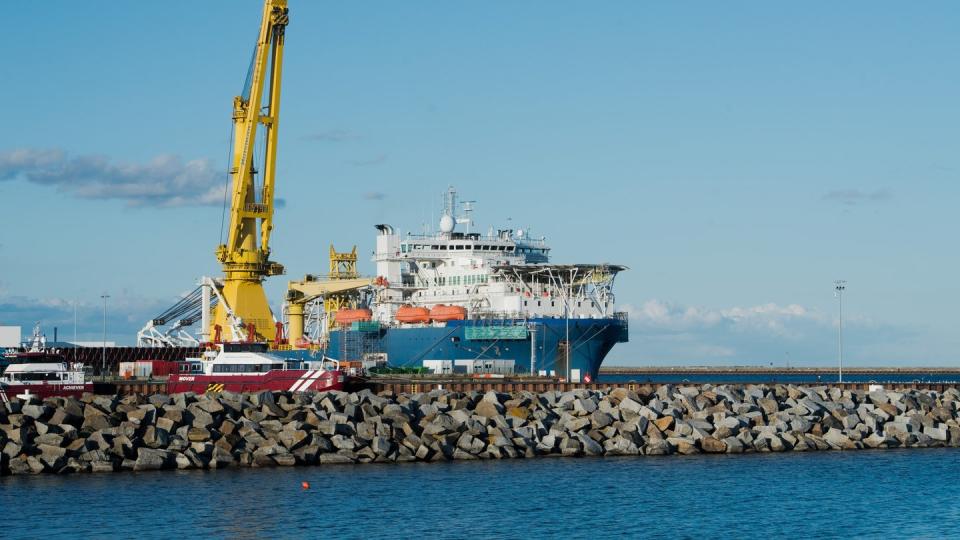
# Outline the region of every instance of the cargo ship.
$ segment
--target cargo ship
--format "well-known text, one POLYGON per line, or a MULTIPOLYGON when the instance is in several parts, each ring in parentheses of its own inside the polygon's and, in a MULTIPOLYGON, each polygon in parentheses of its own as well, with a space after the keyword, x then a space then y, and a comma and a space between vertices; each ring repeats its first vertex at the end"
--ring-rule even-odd
POLYGON ((322 345, 326 356, 346 362, 360 360, 368 364, 418 368, 436 373, 484 375, 525 374, 554 377, 575 382, 596 380, 602 362, 615 344, 628 341, 627 314, 616 311, 613 287, 615 277, 627 267, 614 264, 552 264, 546 238, 536 238, 523 229, 491 229, 484 234, 472 232, 472 201, 464 202, 461 216, 456 191, 451 187, 444 195, 444 210, 435 232, 427 234, 402 234, 390 224, 376 224, 376 279, 364 301, 332 314, 323 322, 322 345))

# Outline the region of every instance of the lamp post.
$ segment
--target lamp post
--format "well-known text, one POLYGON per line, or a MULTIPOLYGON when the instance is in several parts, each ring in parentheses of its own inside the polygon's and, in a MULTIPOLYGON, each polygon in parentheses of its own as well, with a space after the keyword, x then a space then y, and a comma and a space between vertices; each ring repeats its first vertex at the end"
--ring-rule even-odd
POLYGON ((106 375, 106 312, 107 300, 110 296, 104 292, 101 296, 103 300, 103 329, 102 352, 101 379, 105 381, 106 375))
POLYGON ((838 383, 843 383, 842 374, 842 359, 843 351, 842 328, 842 294, 846 287, 846 280, 834 280, 835 288, 835 294, 839 302, 838 342, 838 383))

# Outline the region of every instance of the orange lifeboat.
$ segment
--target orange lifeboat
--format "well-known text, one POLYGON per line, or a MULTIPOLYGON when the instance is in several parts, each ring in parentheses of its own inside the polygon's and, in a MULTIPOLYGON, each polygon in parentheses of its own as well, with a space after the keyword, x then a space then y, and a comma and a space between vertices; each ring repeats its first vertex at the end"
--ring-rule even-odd
POLYGON ((366 308, 354 309, 341 308, 336 312, 335 319, 336 324, 341 325, 346 325, 355 322, 364 322, 372 320, 372 311, 366 308))
POLYGON ((430 321, 430 311, 424 307, 417 307, 409 305, 403 305, 398 310, 396 314, 396 321, 403 323, 425 323, 430 321))
POLYGON ((461 306, 438 304, 431 309, 430 316, 434 321, 441 322, 456 320, 466 320, 467 312, 465 308, 461 306))

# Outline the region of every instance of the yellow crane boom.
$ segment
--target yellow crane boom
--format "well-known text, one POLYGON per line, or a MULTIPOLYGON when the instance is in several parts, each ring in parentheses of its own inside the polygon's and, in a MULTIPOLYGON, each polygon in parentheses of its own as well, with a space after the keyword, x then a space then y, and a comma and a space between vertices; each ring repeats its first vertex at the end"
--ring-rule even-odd
POLYGON ((270 260, 269 240, 272 229, 278 126, 285 29, 289 21, 288 0, 266 0, 256 47, 243 93, 233 99, 233 143, 231 168, 232 190, 229 227, 224 244, 219 245, 216 250, 217 259, 221 262, 224 273, 223 285, 220 294, 227 305, 220 303, 216 306, 210 330, 218 326, 224 329, 240 327, 246 329, 253 325, 256 336, 232 336, 232 339, 274 340, 275 322, 262 286, 263 278, 284 273, 283 266, 270 260), (261 125, 265 140, 262 170, 257 172, 255 161, 255 141, 261 125), (259 189, 255 181, 259 172, 261 181, 259 189))

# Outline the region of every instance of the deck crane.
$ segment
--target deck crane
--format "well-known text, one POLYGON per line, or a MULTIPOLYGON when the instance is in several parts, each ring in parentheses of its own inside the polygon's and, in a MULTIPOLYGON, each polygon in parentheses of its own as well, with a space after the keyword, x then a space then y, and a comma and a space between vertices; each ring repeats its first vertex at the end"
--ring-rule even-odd
POLYGON ((266 277, 285 273, 283 266, 271 260, 269 243, 273 222, 275 176, 282 66, 285 30, 289 20, 288 0, 265 0, 258 39, 242 94, 233 99, 233 142, 231 166, 232 193, 230 207, 230 221, 224 244, 217 246, 216 255, 222 266, 224 275, 215 292, 222 301, 217 303, 210 326, 201 330, 215 336, 214 328, 233 331, 224 338, 274 341, 276 325, 262 285, 266 277), (255 160, 255 141, 261 125, 265 141, 260 173, 260 185, 256 183, 258 172, 255 160), (253 328, 255 335, 237 335, 253 328))

